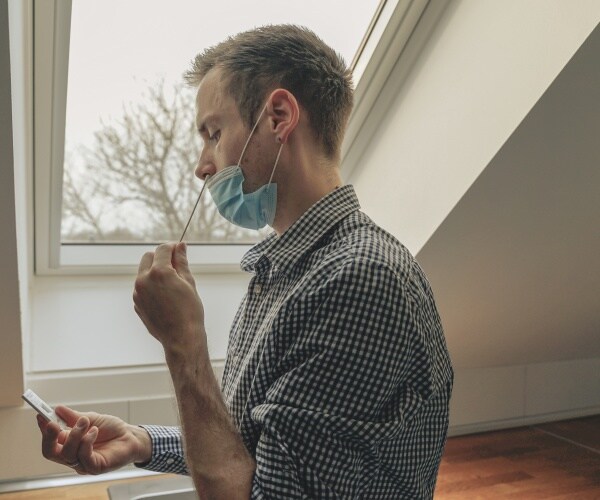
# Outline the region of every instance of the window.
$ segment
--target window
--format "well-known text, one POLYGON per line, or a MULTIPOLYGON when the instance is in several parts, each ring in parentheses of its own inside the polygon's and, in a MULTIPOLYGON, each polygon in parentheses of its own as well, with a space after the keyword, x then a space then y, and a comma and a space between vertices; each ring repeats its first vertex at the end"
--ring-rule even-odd
MULTIPOLYGON (((196 53, 234 33, 262 24, 287 22, 308 26, 343 55, 347 62, 353 61, 356 84, 369 70, 368 65, 389 20, 403 2, 405 12, 413 2, 374 0, 313 0, 295 3, 266 0, 259 2, 228 1, 207 3, 190 0, 176 0, 167 5, 159 0, 83 0, 34 1, 34 57, 36 244, 36 272, 44 274, 64 273, 133 272, 142 253, 163 241, 178 239, 202 184, 192 175, 200 142, 194 130, 194 92, 182 85, 182 75, 196 53)), ((240 257, 265 234, 241 230, 227 223, 217 214, 207 190, 186 235, 193 269, 220 272, 239 268, 240 257)))
MULTIPOLYGON (((18 163, 28 168, 18 178, 23 210, 19 222, 27 256, 33 249, 35 270, 37 275, 92 274, 134 274, 142 252, 154 249, 154 243, 110 243, 62 244, 61 237, 64 152, 72 4, 69 0, 10 0, 11 72, 16 78, 12 88, 13 110, 17 107, 20 120, 13 122, 20 157, 18 163), (35 226, 34 242, 29 241, 30 224, 35 226)), ((154 343, 128 336, 126 348, 115 358, 113 345, 122 344, 123 334, 141 326, 129 309, 114 309, 115 304, 126 304, 131 282, 127 276, 86 276, 64 279, 60 276, 29 279, 28 272, 22 278, 26 295, 25 308, 32 302, 34 315, 24 314, 23 320, 32 324, 23 326, 32 336, 25 335, 24 344, 29 381, 51 398, 60 399, 66 388, 71 400, 83 400, 88 396, 78 391, 82 374, 89 376, 101 393, 113 394, 116 380, 122 387, 139 387, 140 365, 160 365, 163 356, 154 343), (83 329, 87 338, 102 336, 107 351, 89 350, 88 344, 79 342, 83 329), (87 368, 128 367, 123 370, 87 373, 87 368), (75 351, 62 348, 67 344, 74 346, 75 351)), ((381 102, 380 95, 394 95, 403 82, 393 74, 406 72, 448 0, 387 0, 380 3, 354 58, 355 105, 342 148, 342 176, 361 159, 361 143, 368 142, 381 120, 386 104, 381 102), (430 9, 439 14, 429 16, 430 9)), ((227 346, 221 333, 228 326, 221 320, 234 314, 226 299, 244 291, 245 276, 232 274, 228 276, 205 276, 200 286, 212 290, 205 296, 207 308, 220 311, 206 326, 212 331, 213 355, 222 356, 227 346)), ((213 244, 190 244, 189 257, 194 271, 213 272, 239 270, 239 261, 249 244, 213 244)), ((143 376, 162 385, 164 373, 153 368, 143 376)), ((112 37, 112 24, 98 24, 99 37, 112 37)), ((188 60, 201 48, 194 45, 182 71, 187 67, 188 60)), ((147 394, 155 395, 156 387, 147 387, 147 394)), ((93 0, 75 0, 74 7, 93 0)), ((273 23, 287 19, 272 18, 273 23)), ((338 46, 321 33, 330 44, 338 46)), ((88 92, 97 87, 89 85, 88 92)), ((303 8, 313 5, 305 2, 303 8)))

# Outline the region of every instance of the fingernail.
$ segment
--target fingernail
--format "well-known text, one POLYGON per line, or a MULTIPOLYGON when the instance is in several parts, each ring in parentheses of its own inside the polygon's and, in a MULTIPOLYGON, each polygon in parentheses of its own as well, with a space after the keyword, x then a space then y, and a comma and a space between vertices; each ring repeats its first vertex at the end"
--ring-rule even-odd
POLYGON ((77 423, 77 427, 81 429, 85 428, 86 426, 86 422, 83 420, 79 420, 77 423))

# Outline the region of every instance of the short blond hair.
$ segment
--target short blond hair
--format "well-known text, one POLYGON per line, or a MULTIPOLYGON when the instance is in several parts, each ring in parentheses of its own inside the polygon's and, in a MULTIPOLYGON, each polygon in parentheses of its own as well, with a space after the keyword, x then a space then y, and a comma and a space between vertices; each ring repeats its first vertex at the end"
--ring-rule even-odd
POLYGON ((293 25, 268 25, 237 34, 197 55, 193 61, 191 69, 185 73, 185 81, 196 87, 209 71, 216 67, 223 69, 228 93, 234 98, 241 116, 246 122, 248 127, 252 127, 268 91, 276 87, 284 88, 292 93, 308 114, 310 124, 316 138, 322 143, 324 152, 329 159, 338 156, 349 116, 353 105, 353 88, 351 72, 340 55, 327 45, 312 31, 304 27, 293 25))

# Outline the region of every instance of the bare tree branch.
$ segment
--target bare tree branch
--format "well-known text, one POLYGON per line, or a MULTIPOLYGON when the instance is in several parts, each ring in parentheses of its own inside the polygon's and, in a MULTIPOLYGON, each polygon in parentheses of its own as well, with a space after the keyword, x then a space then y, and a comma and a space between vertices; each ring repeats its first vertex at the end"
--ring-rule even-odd
MULTIPOLYGON (((194 97, 190 91, 179 85, 167 91, 161 82, 154 87, 147 89, 144 103, 125 106, 119 120, 101 124, 94 136, 94 145, 71 153, 65 163, 63 202, 64 219, 70 224, 64 224, 63 239, 81 238, 103 240, 109 238, 143 240, 178 239, 198 196, 200 184, 193 174, 199 151, 199 139, 195 130, 194 97)), ((257 241, 258 233, 233 226, 220 216, 209 196, 204 196, 196 216, 186 234, 187 241, 226 242, 257 241)))

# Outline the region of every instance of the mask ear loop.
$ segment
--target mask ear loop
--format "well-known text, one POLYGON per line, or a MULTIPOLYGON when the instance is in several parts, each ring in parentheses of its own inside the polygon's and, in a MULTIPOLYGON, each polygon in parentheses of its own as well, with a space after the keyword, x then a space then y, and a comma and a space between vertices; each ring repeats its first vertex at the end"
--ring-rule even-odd
POLYGON ((251 139, 253 134, 257 127, 266 109, 267 105, 265 104, 250 133, 241 153, 240 157, 238 161, 238 166, 242 165, 241 164, 242 159, 251 139))
POLYGON ((273 178, 275 170, 278 164, 278 163, 281 153, 284 143, 281 143, 275 162, 271 175, 271 176, 267 185, 270 184, 273 178))
MULTIPOLYGON (((266 109, 267 105, 265 104, 254 125, 244 146, 238 161, 238 166, 240 166, 245 152, 254 133, 266 109)), ((278 163, 284 143, 281 143, 275 162, 269 181, 267 185, 270 184, 273 178, 275 170, 278 164, 278 163)))

